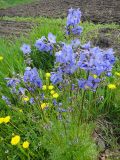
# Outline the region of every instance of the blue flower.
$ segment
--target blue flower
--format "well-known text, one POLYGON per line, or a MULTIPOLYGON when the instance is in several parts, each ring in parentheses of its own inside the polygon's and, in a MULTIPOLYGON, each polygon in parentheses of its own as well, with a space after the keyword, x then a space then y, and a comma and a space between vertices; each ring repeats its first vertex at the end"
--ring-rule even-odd
POLYGON ((22 87, 19 88, 19 93, 23 95, 25 95, 25 93, 26 89, 22 87))
POLYGON ((51 33, 49 33, 48 36, 48 41, 53 44, 56 43, 56 36, 51 33))
POLYGON ((55 56, 56 56, 56 62, 58 62, 62 64, 63 63, 73 62, 75 60, 74 57, 73 50, 71 45, 67 45, 65 44, 62 49, 61 51, 57 52, 55 56))
POLYGON ((99 82, 100 84, 100 79, 98 78, 94 78, 91 76, 89 76, 87 80, 83 79, 78 80, 78 84, 79 88, 85 89, 89 89, 96 90, 96 87, 97 89, 99 82))
POLYGON ((40 78, 36 68, 31 69, 30 67, 27 67, 25 71, 23 79, 25 83, 29 83, 35 87, 37 87, 41 88, 42 86, 42 82, 40 78))
POLYGON ((30 104, 34 104, 35 102, 34 98, 32 98, 34 97, 30 98, 30 104))
POLYGON ((67 18, 67 27, 70 26, 74 26, 80 23, 81 15, 81 11, 78 9, 71 9, 73 8, 69 9, 68 15, 67 18))
POLYGON ((30 54, 31 53, 31 49, 30 45, 26 44, 23 44, 21 48, 20 48, 23 53, 26 54, 30 54))
POLYGON ((6 104, 10 106, 11 104, 11 103, 8 97, 7 97, 3 95, 2 97, 2 101, 3 99, 6 103, 6 104))
POLYGON ((90 41, 85 44, 81 46, 83 47, 81 48, 86 49, 90 49, 91 46, 90 41))
POLYGON ((83 29, 83 28, 79 26, 74 26, 76 27, 72 28, 72 33, 75 35, 80 35, 82 33, 83 29))
POLYGON ((52 72, 51 75, 50 79, 53 84, 56 84, 62 82, 63 78, 62 79, 62 74, 59 72, 52 72))
POLYGON ((35 46, 39 51, 44 52, 48 52, 53 50, 53 48, 51 44, 49 43, 47 43, 47 41, 45 37, 43 37, 45 36, 41 37, 41 39, 36 40, 35 46))
POLYGON ((78 39, 74 39, 76 40, 72 40, 71 43, 72 47, 76 49, 77 48, 80 46, 80 40, 78 39))
POLYGON ((20 80, 16 78, 5 78, 5 80, 8 80, 7 85, 9 87, 16 87, 16 85, 20 83, 20 80))
POLYGON ((66 34, 69 35, 70 35, 70 33, 77 35, 80 35, 83 29, 81 29, 83 28, 77 25, 80 23, 81 17, 81 11, 78 9, 71 9, 73 8, 69 9, 68 16, 67 17, 66 28, 65 26, 66 30, 66 34))
POLYGON ((93 47, 95 48, 90 48, 86 50, 84 50, 81 52, 80 53, 80 57, 77 65, 82 69, 85 69, 83 70, 88 71, 92 73, 97 75, 101 75, 103 73, 108 73, 109 71, 109 75, 111 71, 114 63, 115 62, 114 53, 112 49, 107 50, 103 50, 98 47, 93 47))

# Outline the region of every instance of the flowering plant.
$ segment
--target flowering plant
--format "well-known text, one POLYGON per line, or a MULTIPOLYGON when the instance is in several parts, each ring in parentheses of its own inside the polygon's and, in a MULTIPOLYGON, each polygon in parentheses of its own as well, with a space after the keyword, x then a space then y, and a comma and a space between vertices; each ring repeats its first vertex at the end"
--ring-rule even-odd
MULTIPOLYGON (((2 98, 10 108, 17 112, 19 119, 23 124, 25 123, 24 127, 17 127, 12 123, 12 119, 9 115, 7 118, 0 117, 0 124, 9 125, 17 129, 17 134, 11 138, 11 144, 18 147, 25 157, 34 159, 40 150, 44 155, 39 155, 41 159, 48 158, 45 154, 46 152, 53 160, 64 159, 80 159, 81 157, 77 151, 81 152, 87 147, 90 151, 86 157, 83 153, 82 158, 84 160, 91 160, 97 156, 92 152, 96 150, 96 148, 88 137, 87 132, 85 134, 91 144, 84 144, 85 139, 82 141, 82 129, 87 120, 89 120, 94 110, 103 106, 109 106, 113 95, 106 96, 107 88, 111 90, 116 89, 116 85, 112 83, 108 84, 108 80, 112 74, 112 69, 115 62, 114 51, 111 49, 104 50, 97 47, 92 46, 91 42, 88 42, 82 45, 78 37, 82 34, 83 28, 79 26, 81 19, 81 11, 78 9, 69 9, 67 19, 65 30, 68 37, 72 37, 71 43, 57 42, 56 36, 51 33, 48 33, 48 37, 43 36, 36 41, 33 48, 27 44, 23 44, 21 48, 20 48, 24 55, 26 67, 23 75, 18 74, 11 78, 5 78, 6 81, 12 95, 13 96, 9 98, 2 94, 2 98), (46 72, 37 66, 34 65, 34 60, 32 59, 33 51, 34 50, 40 54, 48 55, 54 59, 54 64, 51 72, 46 72), (33 146, 31 145, 32 141, 37 144, 40 143, 37 147, 33 149, 34 153, 30 150, 26 150, 33 146), (57 142, 64 146, 62 152, 57 146, 57 142), (28 131, 24 129, 27 125, 31 127, 28 131), (21 144, 21 138, 26 140, 21 144), (52 142, 48 143, 49 137, 52 142), (50 147, 46 148, 45 143, 50 147), (58 138, 53 139, 53 135, 58 138), (61 142, 57 139, 62 138, 61 142), (71 147, 73 152, 70 153, 71 147), (57 152, 53 149, 57 148, 57 152), (90 150, 92 146, 93 151, 90 150), (19 135, 22 134, 22 138, 19 135)), ((86 124, 89 135, 91 132, 86 124)), ((115 75, 119 76, 118 71, 115 75)))

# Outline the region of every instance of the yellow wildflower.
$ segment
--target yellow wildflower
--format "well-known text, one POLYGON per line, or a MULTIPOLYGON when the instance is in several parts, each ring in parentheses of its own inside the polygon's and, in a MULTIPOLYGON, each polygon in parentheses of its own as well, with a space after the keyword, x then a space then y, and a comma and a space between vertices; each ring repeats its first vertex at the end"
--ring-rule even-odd
POLYGON ((27 149, 28 148, 30 143, 27 141, 23 142, 23 146, 22 144, 23 148, 27 149))
POLYGON ((42 110, 43 109, 47 107, 47 104, 46 103, 42 103, 41 106, 42 110))
POLYGON ((22 113, 24 111, 21 109, 18 111, 22 113))
POLYGON ((47 73, 45 74, 46 78, 50 78, 51 74, 49 73, 47 73))
POLYGON ((20 137, 21 136, 18 135, 14 136, 11 140, 11 144, 13 145, 17 145, 20 141, 20 137))
POLYGON ((50 93, 53 94, 56 92, 53 90, 52 89, 50 93))
POLYGON ((0 61, 4 60, 3 59, 2 55, 1 57, 0 55, 0 61))
POLYGON ((115 72, 115 75, 120 76, 120 72, 115 72))
POLYGON ((10 116, 6 116, 4 119, 4 123, 6 123, 10 122, 10 116))
POLYGON ((43 85, 42 90, 46 90, 47 88, 47 86, 45 85, 43 85))
POLYGON ((58 98, 59 97, 58 93, 54 93, 53 96, 53 98, 58 98))
POLYGON ((47 89, 51 90, 55 87, 52 85, 51 85, 47 87, 49 88, 47 89))
POLYGON ((111 89, 116 89, 116 85, 114 84, 108 84, 108 88, 111 89))
POLYGON ((97 77, 97 75, 94 74, 93 77, 95 80, 97 77))
POLYGON ((1 125, 4 121, 4 118, 0 118, 0 123, 1 125))
POLYGON ((29 101, 29 97, 27 96, 25 96, 21 99, 26 102, 29 101))

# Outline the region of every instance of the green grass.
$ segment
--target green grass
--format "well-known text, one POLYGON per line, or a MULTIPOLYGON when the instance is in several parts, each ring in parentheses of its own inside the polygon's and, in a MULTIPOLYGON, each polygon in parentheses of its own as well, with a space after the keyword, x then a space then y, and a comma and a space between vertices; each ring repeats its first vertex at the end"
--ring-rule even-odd
POLYGON ((0 8, 6 8, 16 6, 16 5, 29 3, 34 1, 36 0, 0 0, 0 8))

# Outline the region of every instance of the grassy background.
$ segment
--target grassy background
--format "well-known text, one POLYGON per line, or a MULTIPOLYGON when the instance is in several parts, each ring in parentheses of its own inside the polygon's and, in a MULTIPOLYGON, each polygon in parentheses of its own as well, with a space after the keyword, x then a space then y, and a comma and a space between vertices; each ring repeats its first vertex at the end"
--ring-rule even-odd
POLYGON ((21 4, 29 3, 34 1, 36 0, 0 0, 0 8, 6 8, 14 6, 21 4))

